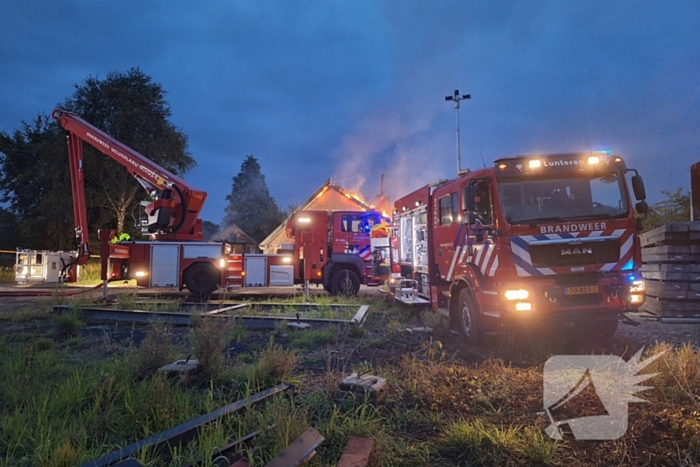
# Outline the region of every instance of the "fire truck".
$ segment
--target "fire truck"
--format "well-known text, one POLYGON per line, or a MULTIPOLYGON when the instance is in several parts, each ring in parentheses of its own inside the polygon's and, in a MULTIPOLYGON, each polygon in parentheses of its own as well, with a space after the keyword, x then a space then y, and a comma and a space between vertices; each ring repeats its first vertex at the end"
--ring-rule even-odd
POLYGON ((220 288, 284 286, 307 282, 322 285, 330 293, 355 295, 361 284, 378 285, 372 277, 372 255, 369 233, 373 226, 388 221, 378 212, 356 212, 300 211, 291 216, 286 226, 288 235, 295 239, 294 251, 278 254, 235 254, 230 243, 203 241, 200 213, 207 195, 134 150, 119 142, 73 113, 55 109, 51 115, 66 130, 78 250, 62 270, 63 275, 69 277, 74 268, 87 262, 89 255, 89 241, 83 175, 83 142, 88 143, 124 167, 144 187, 151 200, 141 201, 140 229, 147 240, 114 242, 114 231, 106 230, 99 231, 102 280, 124 280, 135 279, 138 286, 187 288, 193 295, 206 296, 220 288))
POLYGON ((600 338, 614 335, 622 313, 639 307, 645 300, 645 287, 641 272, 641 248, 637 232, 641 229, 641 219, 648 211, 643 180, 636 170, 627 168, 621 157, 603 152, 522 156, 496 160, 493 167, 461 172, 457 178, 427 185, 395 201, 390 251, 393 277, 387 291, 404 303, 430 305, 433 310, 447 316, 470 344, 487 335, 504 333, 514 326, 545 323, 588 330, 600 338), (637 202, 634 208, 628 190, 629 182, 637 202))

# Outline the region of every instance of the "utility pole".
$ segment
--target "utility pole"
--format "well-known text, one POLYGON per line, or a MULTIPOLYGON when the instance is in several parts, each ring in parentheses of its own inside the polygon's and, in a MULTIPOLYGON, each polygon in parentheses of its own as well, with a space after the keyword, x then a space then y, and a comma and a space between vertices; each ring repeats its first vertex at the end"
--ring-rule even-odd
POLYGON ((460 134, 459 115, 460 101, 471 98, 470 94, 465 94, 460 96, 459 90, 455 90, 454 95, 446 96, 444 101, 454 101, 456 113, 456 135, 457 157, 457 174, 459 175, 461 172, 461 165, 460 142, 460 134))

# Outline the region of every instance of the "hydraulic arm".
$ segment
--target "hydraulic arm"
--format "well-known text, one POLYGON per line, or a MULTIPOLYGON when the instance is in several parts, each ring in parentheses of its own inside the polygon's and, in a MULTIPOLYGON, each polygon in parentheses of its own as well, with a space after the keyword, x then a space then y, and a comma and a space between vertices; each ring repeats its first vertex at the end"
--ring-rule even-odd
POLYGON ((150 196, 150 200, 141 202, 146 215, 141 221, 142 233, 146 234, 153 240, 188 241, 203 240, 201 222, 199 215, 207 195, 136 151, 119 142, 73 113, 58 109, 52 112, 52 116, 67 132, 71 181, 74 205, 75 229, 79 243, 78 256, 73 264, 85 264, 89 255, 89 245, 84 183, 82 141, 88 143, 123 166, 144 188, 150 196))

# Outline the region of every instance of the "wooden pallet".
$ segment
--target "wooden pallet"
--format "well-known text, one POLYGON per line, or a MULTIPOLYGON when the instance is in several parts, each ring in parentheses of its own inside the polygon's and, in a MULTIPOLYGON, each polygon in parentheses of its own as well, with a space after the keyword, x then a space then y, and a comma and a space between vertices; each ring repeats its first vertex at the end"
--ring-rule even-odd
POLYGON ((640 236, 642 247, 642 265, 641 270, 646 282, 647 301, 640 309, 662 318, 692 320, 700 320, 700 222, 667 223, 640 236))

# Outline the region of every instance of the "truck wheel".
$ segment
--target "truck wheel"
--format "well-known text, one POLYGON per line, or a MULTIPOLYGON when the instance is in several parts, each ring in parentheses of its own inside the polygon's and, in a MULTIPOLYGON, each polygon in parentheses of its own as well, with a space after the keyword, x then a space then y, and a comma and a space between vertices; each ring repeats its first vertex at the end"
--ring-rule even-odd
POLYGON ((187 288, 193 295, 204 298, 209 296, 213 292, 219 288, 219 274, 212 265, 205 263, 198 263, 191 266, 187 271, 185 275, 185 284, 187 288))
POLYGON ((598 321, 591 323, 587 333, 592 339, 597 340, 605 340, 611 338, 615 333, 617 329, 618 325, 618 319, 612 320, 598 321))
POLYGON ((481 333, 477 307, 471 293, 467 287, 460 290, 458 304, 454 318, 454 322, 458 330, 465 340, 468 345, 475 345, 481 338, 481 333))
POLYGON ((348 269, 342 269, 335 272, 331 280, 331 290, 335 295, 346 296, 355 296, 359 292, 360 284, 360 280, 356 273, 348 269))

